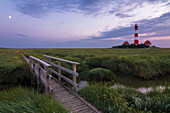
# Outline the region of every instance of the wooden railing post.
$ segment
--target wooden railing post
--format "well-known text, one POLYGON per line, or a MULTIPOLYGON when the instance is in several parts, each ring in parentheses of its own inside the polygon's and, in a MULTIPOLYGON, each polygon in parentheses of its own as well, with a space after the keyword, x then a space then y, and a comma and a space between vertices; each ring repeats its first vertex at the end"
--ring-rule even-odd
POLYGON ((33 60, 33 71, 32 69, 33 75, 33 82, 35 78, 35 60, 33 58, 32 62, 33 60))
POLYGON ((30 64, 30 71, 32 74, 32 63, 31 58, 29 58, 30 64))
POLYGON ((29 58, 30 62, 30 67, 31 79, 31 84, 33 84, 33 74, 32 67, 33 65, 32 60, 33 59, 29 58))
MULTIPOLYGON (((76 85, 76 75, 73 75, 73 81, 76 85)), ((73 71, 76 72, 76 64, 73 64, 73 71)), ((76 91, 77 87, 74 86, 74 90, 76 91)))
POLYGON ((37 87, 39 91, 40 80, 41 74, 40 69, 41 71, 41 65, 39 61, 38 64, 38 74, 37 83, 38 81, 37 86, 37 87))
POLYGON ((50 64, 50 65, 55 67, 58 68, 58 72, 52 69, 53 68, 48 69, 50 70, 49 74, 50 73, 54 74, 58 76, 58 82, 61 82, 61 78, 73 85, 74 90, 77 91, 78 84, 76 82, 76 78, 78 75, 78 73, 76 71, 76 65, 79 65, 80 63, 67 60, 54 57, 45 55, 43 55, 44 57, 44 61, 50 64), (64 62, 71 64, 72 64, 73 69, 71 70, 61 66, 61 61, 64 62), (72 79, 69 78, 61 74, 61 71, 63 71, 71 74, 72 75, 72 79), (52 60, 57 60, 57 64, 53 63, 52 64, 52 60), (49 60, 47 61, 46 59, 48 58, 49 60))
MULTIPOLYGON (((61 75, 61 71, 60 66, 61 66, 61 62, 62 61, 58 60, 58 67, 59 65, 58 71, 59 75, 60 75, 61 75)), ((58 77, 59 82, 61 82, 61 77, 59 76, 58 77)))
MULTIPOLYGON (((46 63, 46 56, 44 56, 44 60, 46 63)), ((46 68, 43 64, 45 70, 45 68, 46 68)))
MULTIPOLYGON (((51 57, 49 60, 50 64, 52 63, 51 57)), ((50 75, 52 74, 51 70, 50 73, 49 71, 50 75)))
POLYGON ((46 94, 50 93, 49 92, 49 67, 47 66, 45 67, 46 73, 46 94))
POLYGON ((44 61, 46 61, 46 56, 44 56, 44 61))

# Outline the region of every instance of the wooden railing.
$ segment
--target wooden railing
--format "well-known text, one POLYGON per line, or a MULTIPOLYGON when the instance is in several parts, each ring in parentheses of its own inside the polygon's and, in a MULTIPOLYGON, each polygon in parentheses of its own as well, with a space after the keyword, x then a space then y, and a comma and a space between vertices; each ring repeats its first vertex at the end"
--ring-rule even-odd
POLYGON ((56 67, 58 70, 58 72, 54 70, 51 68, 49 69, 50 73, 52 73, 58 76, 58 81, 61 82, 61 78, 73 85, 75 91, 76 89, 77 91, 78 84, 76 82, 76 77, 78 77, 78 73, 76 71, 76 65, 80 64, 77 62, 75 62, 67 60, 54 57, 45 55, 43 55, 44 57, 44 61, 50 64, 52 65, 50 66, 56 67), (61 66, 61 62, 65 62, 71 64, 72 64, 73 68, 72 70, 66 68, 61 66), (71 74, 73 79, 72 80, 68 78, 61 74, 61 71, 64 71, 70 74, 71 74), (53 63, 52 60, 57 60, 58 62, 58 64, 53 63))
POLYGON ((49 74, 49 70, 51 66, 51 65, 39 59, 32 56, 29 56, 30 66, 30 72, 32 72, 32 74, 36 76, 37 80, 38 90, 39 88, 40 82, 42 82, 45 86, 45 93, 48 94, 51 89, 49 86, 49 79, 50 75, 49 74), (41 67, 42 64, 44 68, 41 67))

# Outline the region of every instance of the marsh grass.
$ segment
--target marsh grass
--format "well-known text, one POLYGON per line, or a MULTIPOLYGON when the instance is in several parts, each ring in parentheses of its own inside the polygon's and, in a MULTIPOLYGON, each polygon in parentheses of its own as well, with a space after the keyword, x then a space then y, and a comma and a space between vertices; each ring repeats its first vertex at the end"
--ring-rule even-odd
POLYGON ((95 68, 91 70, 90 70, 86 79, 89 81, 94 81, 99 82, 110 81, 114 80, 115 76, 115 74, 111 71, 107 69, 101 68, 95 68))
POLYGON ((42 95, 38 94, 36 91, 28 89, 29 88, 16 87, 18 88, 13 88, 9 90, 3 91, 0 92, 0 113, 11 113, 9 112, 16 113, 21 113, 25 112, 30 113, 54 113, 52 112, 59 113, 67 113, 67 112, 57 101, 52 98, 48 97, 50 96, 42 95))
POLYGON ((108 57, 110 56, 106 57, 94 57, 88 58, 85 60, 87 65, 88 65, 92 68, 101 67, 108 69, 112 71, 117 75, 126 76, 133 76, 131 77, 146 79, 146 80, 151 79, 157 78, 161 76, 166 76, 170 74, 170 68, 169 70, 170 65, 169 58, 165 60, 162 60, 158 58, 150 57, 152 58, 148 57, 147 59, 139 59, 139 57, 136 58, 132 56, 132 57, 123 56, 125 57, 116 56, 108 57))
MULTIPOLYGON (((80 66, 77 66, 77 70, 79 74, 78 81, 84 80, 88 80, 87 78, 89 71, 95 68, 104 68, 109 70, 116 74, 116 80, 122 79, 124 77, 139 78, 143 80, 143 81, 155 79, 158 81, 163 76, 169 79, 170 71, 170 49, 160 49, 154 48, 156 49, 0 49, 0 84, 17 84, 24 83, 29 80, 29 65, 25 63, 25 61, 18 52, 23 51, 26 56, 32 55, 38 58, 43 59, 43 55, 45 54, 78 62, 80 62, 80 66)), ((170 93, 168 89, 161 93, 154 91, 150 93, 146 94, 142 94, 133 89, 129 88, 121 89, 110 89, 108 86, 110 85, 100 85, 93 83, 95 84, 80 90, 79 94, 99 109, 105 113, 116 112, 170 112, 170 93)), ((0 104, 0 112, 25 112, 21 110, 23 109, 27 112, 54 112, 49 110, 51 109, 58 112, 57 104, 55 104, 54 100, 49 100, 48 101, 49 97, 43 96, 38 95, 35 91, 29 91, 23 88, 19 88, 5 92, 0 92, 1 99, 0 104)), ((72 68, 72 66, 64 63, 61 65, 70 69, 72 68)), ((137 82, 134 82, 133 86, 141 86, 137 82)), ((70 76, 66 73, 62 72, 63 75, 70 76)), ((132 87, 132 82, 128 82, 132 87)), ((167 79, 167 85, 169 82, 167 79)), ((156 81, 155 84, 159 84, 156 81)))
MULTIPOLYGON (((158 78, 162 76, 165 76, 170 75, 170 49, 163 49, 155 48, 153 49, 28 49, 22 50, 25 54, 29 55, 30 54, 42 59, 43 59, 42 55, 45 54, 53 56, 70 60, 76 61, 81 63, 77 70, 80 74, 88 70, 99 67, 108 69, 114 72, 116 75, 121 76, 132 76, 132 77, 145 79, 145 80, 158 78)), ((73 67, 66 64, 63 65, 69 68, 73 67)))
MULTIPOLYGON (((88 80, 87 77, 90 70, 96 68, 104 68, 112 71, 118 77, 128 77, 139 78, 145 80, 160 79, 163 75, 165 79, 165 77, 170 75, 170 49, 161 49, 157 48, 153 49, 0 49, 0 84, 9 83, 16 83, 19 81, 23 81, 24 84, 24 79, 29 79, 27 75, 29 75, 29 71, 26 67, 30 68, 29 67, 25 62, 24 64, 25 61, 19 53, 19 51, 23 51, 23 53, 27 56, 32 55, 41 59, 43 59, 43 55, 45 54, 69 60, 75 61, 80 63, 81 64, 77 66, 77 72, 79 73, 78 82, 82 80, 88 80)), ((67 64, 62 62, 61 65, 67 68, 72 69, 72 65, 67 64)), ((69 74, 63 71, 61 73, 71 78, 73 77, 69 75, 69 74)), ((57 63, 56 61, 53 62, 57 63)))
POLYGON ((147 94, 143 94, 139 92, 134 89, 130 88, 126 88, 112 89, 104 85, 92 85, 85 88, 84 88, 78 92, 80 96, 81 96, 91 103, 100 110, 104 113, 111 113, 130 112, 135 112, 133 113, 142 112, 166 112, 166 113, 170 112, 170 89, 166 89, 162 92, 161 93, 157 91, 153 91, 147 94))
POLYGON ((29 66, 24 60, 21 55, 20 56, 19 50, 11 49, 0 49, 0 85, 3 84, 27 84, 30 80, 29 66))

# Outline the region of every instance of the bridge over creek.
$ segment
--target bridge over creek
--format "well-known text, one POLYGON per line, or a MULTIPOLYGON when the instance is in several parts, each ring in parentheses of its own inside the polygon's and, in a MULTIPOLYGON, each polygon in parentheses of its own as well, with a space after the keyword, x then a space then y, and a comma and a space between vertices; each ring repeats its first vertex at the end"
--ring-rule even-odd
POLYGON ((78 73, 76 71, 76 66, 80 63, 67 60, 54 57, 45 55, 43 55, 44 59, 45 60, 42 60, 30 55, 29 58, 29 60, 21 51, 21 54, 24 58, 30 65, 30 69, 32 81, 36 81, 38 91, 40 88, 40 83, 41 85, 43 84, 45 91, 45 93, 51 96, 52 96, 64 106, 68 111, 68 112, 75 113, 101 113, 101 112, 88 102, 86 101, 76 93, 77 91, 78 85, 76 82, 76 78, 78 77, 78 73), (73 69, 71 70, 61 66, 61 62, 63 62, 68 63, 72 65, 73 69), (67 87, 61 82, 62 80, 62 79, 72 85, 73 88, 71 89, 67 87), (69 73, 72 77, 72 79, 61 74, 61 70, 63 73, 63 71, 69 73), (57 65, 56 63, 57 61, 57 65))

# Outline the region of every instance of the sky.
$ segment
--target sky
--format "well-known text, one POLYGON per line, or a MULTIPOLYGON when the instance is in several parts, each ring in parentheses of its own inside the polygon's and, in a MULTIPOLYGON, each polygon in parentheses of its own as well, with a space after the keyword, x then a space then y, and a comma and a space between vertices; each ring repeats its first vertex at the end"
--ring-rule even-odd
POLYGON ((166 48, 170 48, 170 0, 0 0, 0 47, 11 48, 109 48, 113 46, 120 45, 125 41, 132 43, 134 42, 134 25, 138 23, 139 29, 139 42, 144 43, 147 39, 151 41, 152 44, 158 47, 166 48))

